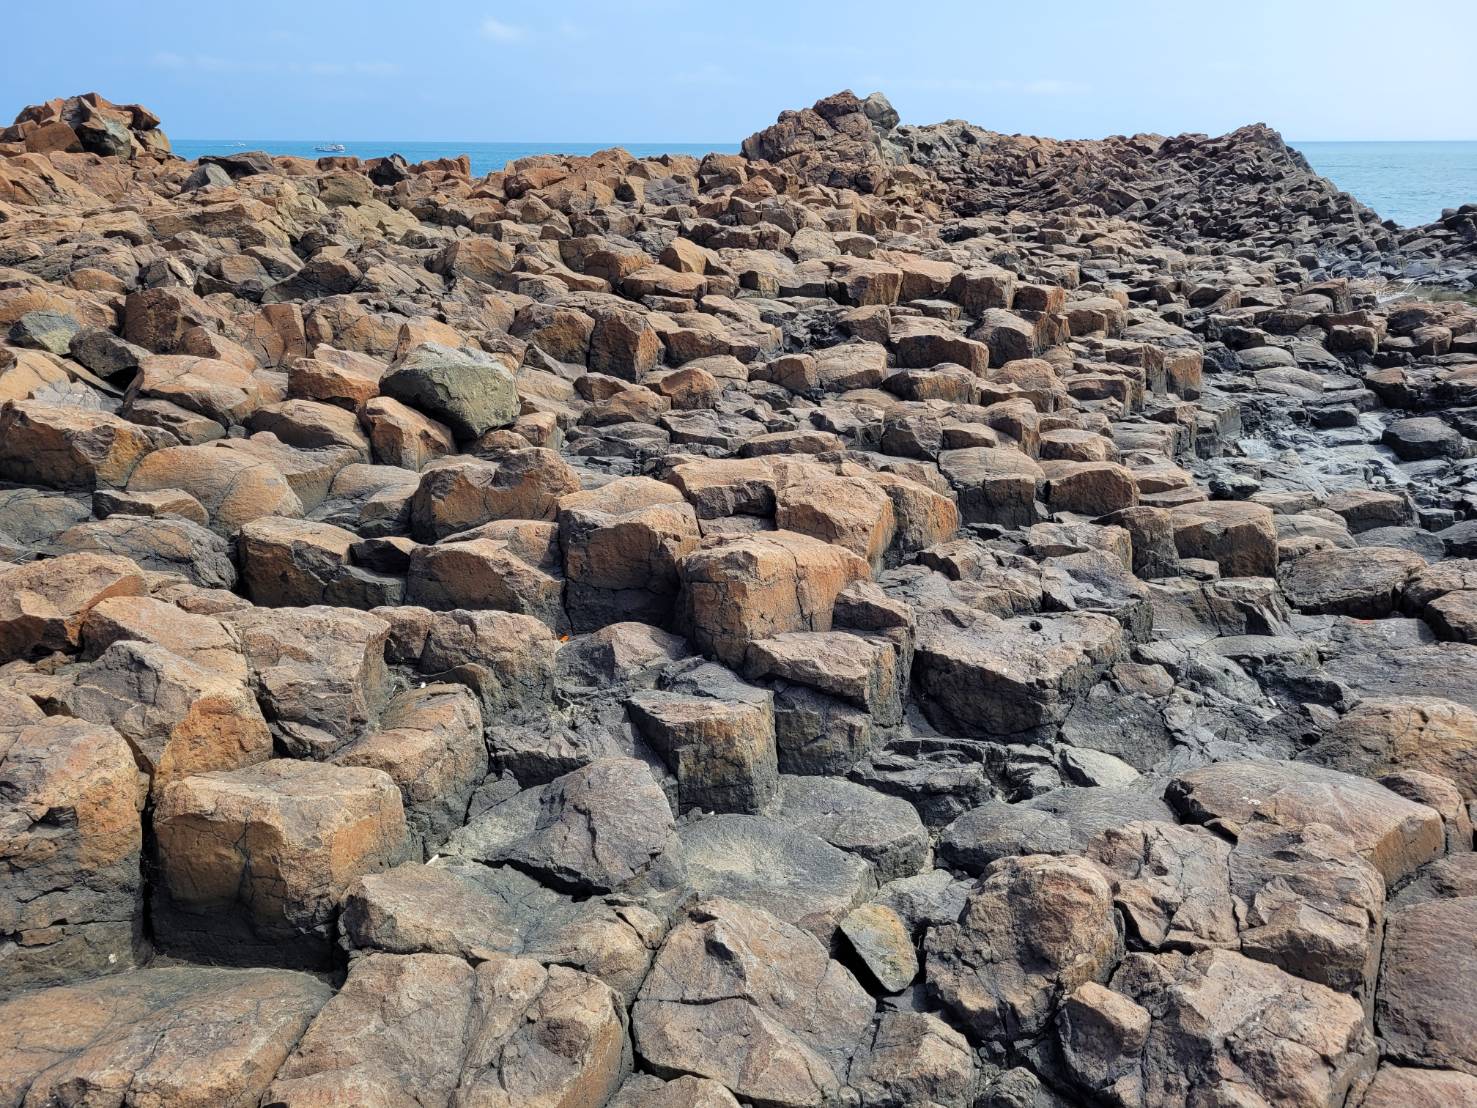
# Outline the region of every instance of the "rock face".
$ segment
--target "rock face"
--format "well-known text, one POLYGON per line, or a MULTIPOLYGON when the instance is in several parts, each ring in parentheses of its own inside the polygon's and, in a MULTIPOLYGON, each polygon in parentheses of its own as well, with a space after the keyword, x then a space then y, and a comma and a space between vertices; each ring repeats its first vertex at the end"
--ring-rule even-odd
POLYGON ((243 770, 196 775, 170 783, 160 795, 155 817, 159 862, 164 878, 156 907, 165 944, 218 961, 272 961, 313 966, 327 960, 326 945, 341 897, 358 875, 397 863, 405 851, 405 821, 399 793, 388 776, 378 770, 329 766, 277 758, 243 770))
POLYGON ((716 898, 696 905, 667 938, 633 1010, 633 1030, 638 1056, 660 1073, 689 1073, 714 1080, 745 1100, 783 1106, 820 1105, 839 1096, 852 1054, 872 1018, 873 1002, 856 980, 813 938, 763 911, 716 898))
POLYGON ((333 993, 330 987, 310 975, 282 970, 172 966, 137 971, 81 984, 31 993, 0 1006, 5 1031, 0 1036, 0 1091, 8 1103, 60 1103, 80 1097, 95 1103, 156 1103, 204 1108, 218 1104, 244 1108, 255 1105, 306 1028, 333 993))
POLYGON ((1477 307, 1405 285, 1477 286, 1477 208, 1400 230, 1321 179, 1272 130, 1060 142, 949 123, 905 126, 885 98, 842 92, 782 117, 727 156, 535 155, 473 180, 468 159, 173 157, 152 113, 90 94, 23 109, 0 145, 0 1105, 528 1108, 1356 1107, 1474 1103, 1477 733, 1477 307))

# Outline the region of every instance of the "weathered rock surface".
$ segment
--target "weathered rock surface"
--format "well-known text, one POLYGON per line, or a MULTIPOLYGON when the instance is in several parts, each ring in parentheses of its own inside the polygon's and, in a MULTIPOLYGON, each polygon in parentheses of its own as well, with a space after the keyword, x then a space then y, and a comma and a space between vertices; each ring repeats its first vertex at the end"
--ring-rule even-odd
POLYGON ((1322 179, 1271 130, 1061 142, 949 123, 905 126, 884 96, 840 93, 781 118, 729 156, 534 155, 475 179, 463 159, 173 157, 153 113, 91 94, 24 108, 0 140, 0 1104, 828 1108, 1459 1104, 1471 1099, 1477 688, 1477 308, 1457 294, 1477 283, 1477 208, 1452 208, 1427 227, 1397 228, 1322 179))

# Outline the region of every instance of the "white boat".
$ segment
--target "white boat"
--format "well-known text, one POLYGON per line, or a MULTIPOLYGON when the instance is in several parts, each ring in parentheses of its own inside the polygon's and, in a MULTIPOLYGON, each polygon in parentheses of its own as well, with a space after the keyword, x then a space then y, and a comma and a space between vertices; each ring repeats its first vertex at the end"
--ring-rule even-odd
POLYGON ((316 152, 332 153, 343 153, 346 149, 345 145, 340 143, 319 144, 314 148, 316 152))

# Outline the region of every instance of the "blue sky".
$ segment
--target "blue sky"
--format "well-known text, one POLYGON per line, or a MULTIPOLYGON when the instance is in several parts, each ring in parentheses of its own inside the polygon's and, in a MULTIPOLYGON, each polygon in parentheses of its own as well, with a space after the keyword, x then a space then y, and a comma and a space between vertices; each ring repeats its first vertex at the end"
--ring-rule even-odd
POLYGON ((1204 5, 1191 0, 1011 2, 750 0, 738 3, 625 0, 542 3, 378 0, 144 0, 63 0, 59 3, 18 5, 5 15, 10 49, 0 73, 0 114, 7 119, 28 102, 95 89, 114 100, 143 102, 160 114, 167 132, 187 138, 737 142, 787 107, 799 107, 840 88, 886 92, 907 123, 962 117, 995 130, 1080 138, 1143 131, 1221 133, 1246 122, 1265 121, 1293 139, 1477 139, 1477 68, 1471 52, 1477 0, 1350 0, 1336 5, 1305 0, 1252 0, 1204 5))

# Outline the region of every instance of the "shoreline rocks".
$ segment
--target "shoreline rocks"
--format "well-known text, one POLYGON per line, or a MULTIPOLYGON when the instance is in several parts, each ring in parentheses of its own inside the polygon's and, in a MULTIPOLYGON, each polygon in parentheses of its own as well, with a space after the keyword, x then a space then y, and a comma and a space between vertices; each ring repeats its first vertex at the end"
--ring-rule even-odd
POLYGON ((173 156, 152 113, 87 95, 26 109, 0 137, 0 1064, 0 1103, 68 1099, 269 1106, 410 1099, 429 1105, 967 1108, 1197 1105, 1206 1086, 1238 1102, 1364 1108, 1471 1097, 1477 730, 1477 306, 1388 295, 1392 279, 1470 288, 1477 271, 1472 211, 1400 230, 1317 178, 1271 129, 1069 142, 996 134, 960 121, 905 127, 883 96, 840 92, 755 133, 738 156, 536 155, 474 180, 464 160, 173 156))

